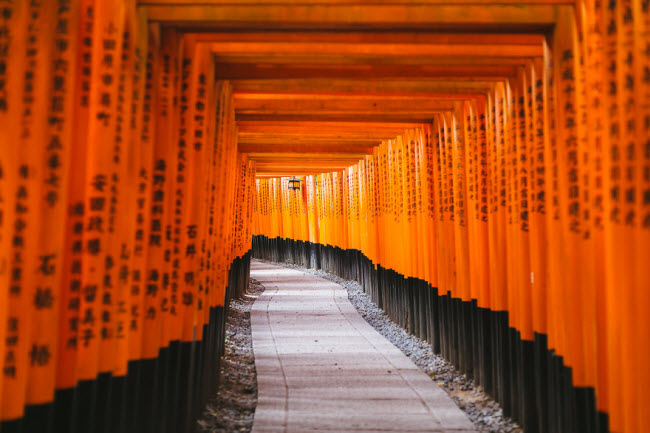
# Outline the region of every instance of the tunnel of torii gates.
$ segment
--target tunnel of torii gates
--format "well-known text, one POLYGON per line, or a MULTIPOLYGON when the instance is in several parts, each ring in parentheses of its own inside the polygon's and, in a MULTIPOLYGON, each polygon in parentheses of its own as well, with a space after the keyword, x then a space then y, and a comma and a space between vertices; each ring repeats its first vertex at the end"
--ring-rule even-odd
POLYGON ((0 0, 0 389, 1 432, 188 432, 215 388, 224 339, 224 305, 246 289, 251 256, 321 268, 358 281, 395 321, 428 342, 499 401, 527 432, 650 432, 650 77, 650 16, 648 0, 439 0, 246 2, 237 0, 0 0), (288 189, 288 179, 296 176, 300 188, 288 189))

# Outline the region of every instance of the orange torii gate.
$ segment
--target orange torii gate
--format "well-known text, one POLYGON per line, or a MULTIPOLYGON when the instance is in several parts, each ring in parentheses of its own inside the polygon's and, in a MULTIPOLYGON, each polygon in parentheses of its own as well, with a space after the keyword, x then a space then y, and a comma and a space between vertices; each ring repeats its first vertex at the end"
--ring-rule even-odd
POLYGON ((251 247, 256 256, 320 267, 359 281, 395 320, 424 339, 485 388, 529 432, 644 432, 650 429, 646 391, 650 386, 650 285, 645 267, 650 255, 650 44, 647 0, 500 0, 391 2, 155 0, 0 1, 0 432, 58 432, 187 431, 215 387, 228 301, 246 288, 251 247), (301 179, 301 190, 288 190, 288 176, 301 179))

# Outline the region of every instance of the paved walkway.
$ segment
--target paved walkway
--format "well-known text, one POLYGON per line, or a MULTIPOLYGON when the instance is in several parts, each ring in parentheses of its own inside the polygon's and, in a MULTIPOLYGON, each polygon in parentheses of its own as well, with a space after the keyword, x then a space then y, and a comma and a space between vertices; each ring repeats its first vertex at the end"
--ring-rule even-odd
POLYGON ((267 288, 254 304, 251 313, 252 333, 258 384, 258 400, 252 433, 353 432, 475 432, 473 426, 447 395, 400 351, 372 328, 357 312, 348 300, 346 291, 342 286, 303 272, 254 261, 250 275, 267 288))

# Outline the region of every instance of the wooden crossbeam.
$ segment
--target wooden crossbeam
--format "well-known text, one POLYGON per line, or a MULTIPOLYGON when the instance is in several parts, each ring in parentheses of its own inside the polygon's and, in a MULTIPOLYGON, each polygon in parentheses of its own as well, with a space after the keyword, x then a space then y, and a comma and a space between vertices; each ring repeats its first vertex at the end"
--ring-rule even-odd
POLYGON ((382 134, 349 134, 345 135, 339 134, 319 134, 315 133, 309 134, 258 134, 248 133, 248 134, 238 134, 238 143, 241 145, 258 145, 262 144, 269 145, 312 145, 327 146, 331 145, 350 146, 374 146, 379 145, 386 136, 382 134))
MULTIPOLYGON (((255 44, 291 44, 295 47, 299 47, 303 44, 317 44, 323 49, 316 53, 308 52, 306 54, 333 54, 337 53, 350 54, 369 51, 363 47, 373 46, 389 47, 389 52, 402 55, 398 48, 402 46, 415 47, 422 47, 426 50, 430 46, 442 47, 447 46, 503 46, 506 51, 511 46, 526 46, 537 47, 541 46, 544 40, 544 36, 537 33, 493 33, 423 32, 321 32, 316 31, 304 32, 216 32, 187 34, 198 42, 211 43, 215 46, 222 44, 242 44, 244 50, 214 50, 218 52, 256 52, 255 44)), ((369 54, 380 54, 374 50, 370 50, 369 54)), ((503 57, 503 53, 498 53, 497 57, 503 57)))
POLYGON ((238 92, 234 95, 235 110, 239 114, 281 114, 285 113, 294 114, 301 112, 318 112, 329 113, 356 112, 369 114, 378 113, 422 113, 437 112, 441 110, 450 110, 454 108, 454 101, 463 98, 456 95, 407 95, 345 94, 287 93, 262 93, 238 92))
POLYGON ((385 56, 416 56, 420 55, 437 56, 469 56, 516 57, 533 57, 543 55, 542 45, 498 45, 464 44, 451 45, 445 44, 393 44, 371 43, 366 44, 311 42, 307 43, 293 42, 223 42, 219 43, 210 43, 211 50, 216 53, 245 53, 266 54, 270 53, 281 54, 306 54, 315 52, 321 55, 366 55, 370 54, 385 56))
POLYGON ((398 122, 413 124, 420 124, 432 122, 436 114, 445 112, 441 110, 432 112, 421 113, 370 114, 353 112, 335 113, 309 112, 305 112, 278 114, 247 114, 237 115, 237 121, 278 121, 311 122, 316 121, 341 122, 350 120, 368 123, 375 123, 398 122))
POLYGON ((314 78, 346 78, 389 79, 422 78, 427 79, 444 77, 449 79, 468 78, 478 81, 489 81, 494 79, 498 80, 516 76, 516 65, 462 65, 458 66, 436 65, 350 65, 330 64, 326 65, 316 64, 281 65, 272 65, 261 63, 229 63, 217 62, 215 68, 215 78, 221 80, 240 79, 269 79, 314 78))
POLYGON ((358 122, 330 122, 308 121, 299 122, 279 121, 238 121, 239 131, 239 135, 244 135, 248 133, 289 134, 310 134, 317 131, 320 134, 382 134, 382 136, 386 136, 402 134, 406 129, 419 127, 423 125, 416 123, 392 123, 358 122))
POLYGON ((353 146, 347 145, 343 146, 334 144, 322 145, 308 143, 294 144, 243 144, 239 143, 238 148, 239 152, 246 153, 250 155, 255 154, 284 154, 286 153, 295 155, 300 154, 314 155, 319 154, 353 154, 357 155, 362 154, 371 154, 373 151, 373 146, 353 146))
POLYGON ((258 92, 303 92, 326 93, 360 93, 383 94, 459 94, 471 96, 483 95, 492 88, 493 83, 488 81, 444 81, 396 80, 332 79, 264 79, 260 80, 232 80, 233 89, 237 91, 258 92))
POLYGON ((325 56, 316 53, 294 54, 281 54, 270 53, 262 54, 240 53, 214 53, 216 64, 223 63, 235 64, 244 63, 256 63, 270 65, 290 65, 294 64, 311 65, 401 65, 458 66, 481 65, 495 66, 500 65, 521 65, 526 61, 520 57, 467 56, 463 57, 455 56, 379 56, 374 54, 354 55, 336 55, 332 54, 325 56))
POLYGON ((418 29, 471 29, 479 27, 498 28, 505 32, 512 27, 530 27, 541 28, 553 26, 557 15, 555 5, 535 4, 451 4, 447 3, 432 5, 421 2, 404 4, 330 3, 303 4, 297 3, 242 3, 235 2, 223 3, 211 2, 183 4, 166 4, 158 0, 140 3, 146 4, 149 17, 153 20, 205 29, 227 28, 234 29, 330 29, 360 29, 399 28, 414 31, 418 29))
MULTIPOLYGON (((175 5, 179 6, 191 4, 194 5, 209 5, 220 4, 245 5, 250 4, 250 0, 230 0, 226 1, 214 0, 137 0, 138 5, 175 5)), ((495 0, 472 0, 461 2, 466 4, 491 5, 495 4, 530 5, 559 5, 563 4, 567 5, 574 4, 574 0, 500 0, 496 3, 495 0)), ((307 5, 324 3, 324 0, 291 0, 294 5, 307 5)), ((418 0, 418 3, 431 5, 448 4, 450 0, 418 0)), ((326 3, 334 4, 341 3, 355 3, 353 0, 327 0, 326 3)), ((258 0, 254 3, 261 4, 271 4, 282 3, 277 0, 258 0)), ((413 3, 413 0, 390 0, 394 4, 408 4, 413 3)), ((364 3, 363 1, 357 1, 356 3, 364 3)))
POLYGON ((300 152, 271 152, 267 153, 255 152, 251 152, 247 154, 250 159, 267 162, 288 161, 325 161, 356 160, 364 158, 365 154, 363 153, 310 153, 308 154, 300 152))

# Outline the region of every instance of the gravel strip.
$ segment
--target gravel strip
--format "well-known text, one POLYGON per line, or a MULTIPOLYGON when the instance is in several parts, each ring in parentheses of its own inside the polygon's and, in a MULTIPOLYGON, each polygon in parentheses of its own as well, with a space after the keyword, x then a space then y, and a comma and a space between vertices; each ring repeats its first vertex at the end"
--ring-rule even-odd
POLYGON ((208 404, 201 418, 197 422, 197 432, 223 433, 238 432, 249 433, 252 428, 254 414, 257 402, 257 381, 252 342, 250 320, 250 314, 251 306, 260 294, 264 291, 264 287, 257 281, 251 278, 247 293, 240 299, 234 299, 230 301, 226 322, 225 352, 221 362, 218 393, 208 404))
POLYGON ((346 280, 321 270, 307 269, 288 263, 272 263, 309 273, 340 284, 348 290, 348 297, 351 302, 366 321, 411 359, 418 367, 426 373, 443 389, 447 392, 473 423, 479 432, 502 433, 524 433, 522 429, 512 420, 504 416, 499 403, 495 401, 470 379, 455 369, 453 365, 439 355, 434 354, 429 344, 409 334, 402 328, 396 324, 379 308, 372 301, 369 295, 365 293, 358 282, 346 280))

